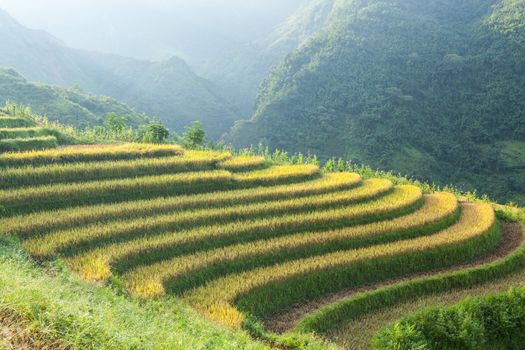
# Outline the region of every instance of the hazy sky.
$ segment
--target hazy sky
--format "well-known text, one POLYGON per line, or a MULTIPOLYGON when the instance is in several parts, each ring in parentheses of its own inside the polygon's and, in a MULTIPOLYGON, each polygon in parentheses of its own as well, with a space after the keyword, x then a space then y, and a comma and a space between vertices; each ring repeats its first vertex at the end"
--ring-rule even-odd
POLYGON ((44 29, 74 47, 115 53, 142 58, 154 59, 173 54, 177 54, 191 61, 204 59, 222 49, 227 49, 256 38, 268 32, 293 12, 304 0, 0 0, 0 7, 7 11, 24 25, 36 29, 44 29))

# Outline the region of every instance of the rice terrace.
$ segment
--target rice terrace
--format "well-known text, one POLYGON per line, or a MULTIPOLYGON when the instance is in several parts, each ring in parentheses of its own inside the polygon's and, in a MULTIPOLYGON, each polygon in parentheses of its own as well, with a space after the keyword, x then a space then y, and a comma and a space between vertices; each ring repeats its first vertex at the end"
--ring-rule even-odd
MULTIPOLYGON (((491 320, 523 316, 524 305, 510 309, 492 311, 494 299, 475 299, 450 307, 467 297, 507 291, 525 282, 523 230, 524 215, 521 209, 496 205, 457 193, 435 191, 431 187, 391 175, 335 162, 321 168, 302 156, 282 159, 246 151, 242 154, 210 149, 185 149, 180 146, 128 143, 110 145, 58 146, 56 137, 30 128, 30 121, 5 114, 0 117, 0 144, 24 150, 28 143, 34 150, 0 153, 0 230, 3 244, 0 266, 0 330, 11 348, 178 349, 198 348, 357 349, 406 349, 399 344, 423 344, 421 348, 521 348, 523 338, 513 333, 515 324, 502 322, 495 331, 485 327, 491 320), (426 310, 394 324, 399 318, 420 309, 426 310), (430 327, 440 319, 441 328, 430 327), (464 336, 476 324, 476 332, 464 336)), ((497 297, 496 305, 516 305, 516 298, 523 300, 525 291, 519 288, 497 297)))

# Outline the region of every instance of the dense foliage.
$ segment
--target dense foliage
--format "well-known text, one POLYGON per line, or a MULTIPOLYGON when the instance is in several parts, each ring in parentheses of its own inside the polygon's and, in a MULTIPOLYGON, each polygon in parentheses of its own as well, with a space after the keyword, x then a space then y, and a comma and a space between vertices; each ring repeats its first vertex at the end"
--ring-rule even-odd
POLYGON ((38 83, 33 83, 26 80, 13 69, 0 69, 0 106, 9 101, 30 106, 35 113, 46 116, 51 120, 60 122, 64 124, 73 125, 80 128, 91 127, 103 124, 107 113, 115 113, 124 118, 132 125, 136 126, 145 122, 149 118, 136 112, 129 107, 112 99, 107 97, 90 95, 78 88, 67 89, 38 83))
POLYGON ((525 289, 521 288, 502 294, 478 298, 468 299, 452 307, 446 308, 435 307, 405 318, 381 332, 374 341, 376 349, 419 349, 423 350, 440 349, 470 349, 474 350, 489 349, 522 349, 525 339, 523 333, 525 321, 525 289))
POLYGON ((524 1, 469 0, 460 2, 451 0, 429 3, 413 0, 381 1, 360 1, 338 0, 334 5, 337 11, 321 33, 287 57, 284 62, 275 68, 259 90, 256 112, 252 120, 238 123, 232 133, 232 139, 237 146, 261 141, 274 147, 303 152, 309 149, 323 158, 333 155, 443 183, 454 183, 465 189, 479 188, 499 200, 525 202, 523 168, 525 164, 525 104, 525 80, 524 1))

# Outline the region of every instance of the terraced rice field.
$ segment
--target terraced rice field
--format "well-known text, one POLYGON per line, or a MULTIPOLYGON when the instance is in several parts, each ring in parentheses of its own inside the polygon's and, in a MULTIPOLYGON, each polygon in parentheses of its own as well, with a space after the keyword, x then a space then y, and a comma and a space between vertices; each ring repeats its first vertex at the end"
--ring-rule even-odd
MULTIPOLYGON (((0 235, 17 234, 27 252, 40 262, 61 256, 67 266, 84 280, 102 282, 116 276, 133 298, 157 298, 174 294, 213 321, 228 327, 239 328, 255 318, 272 332, 316 333, 349 348, 354 348, 352 331, 358 332, 357 322, 376 310, 430 296, 429 291, 447 293, 452 287, 461 290, 488 281, 494 276, 504 276, 516 270, 522 255, 520 231, 514 245, 508 245, 495 212, 489 204, 459 202, 454 195, 447 193, 423 194, 420 188, 410 185, 396 185, 385 179, 363 179, 352 173, 323 173, 314 165, 273 165, 259 157, 247 156, 233 157, 227 153, 182 150, 179 146, 122 145, 97 147, 76 147, 0 155, 0 235)), ((279 343, 279 336, 272 336, 273 342, 279 343)))
POLYGON ((58 131, 51 128, 44 128, 35 126, 32 121, 24 118, 10 116, 0 111, 0 152, 21 151, 36 149, 47 149, 56 147, 61 144, 67 142, 67 137, 58 131))

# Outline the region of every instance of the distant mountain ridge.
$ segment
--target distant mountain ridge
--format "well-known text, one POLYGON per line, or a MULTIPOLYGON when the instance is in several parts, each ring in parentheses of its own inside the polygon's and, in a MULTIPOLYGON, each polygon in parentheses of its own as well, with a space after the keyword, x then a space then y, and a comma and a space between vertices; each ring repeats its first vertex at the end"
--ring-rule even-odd
POLYGON ((156 117, 172 129, 180 130, 185 126, 196 120, 200 120, 207 130, 210 137, 215 140, 228 131, 235 120, 239 119, 238 112, 222 98, 212 84, 194 73, 184 61, 174 58, 161 62, 151 62, 111 55, 72 49, 66 46, 59 40, 44 32, 27 29, 14 20, 5 12, 0 9, 0 46, 7 49, 0 50, 0 65, 14 68, 28 79, 66 87, 78 86, 91 93, 110 96, 130 105, 140 112, 144 112, 156 117))
POLYGON ((104 124, 106 114, 113 112, 126 118, 129 124, 134 127, 147 123, 148 117, 135 111, 129 107, 109 97, 90 95, 78 88, 64 88, 38 83, 33 83, 28 81, 13 69, 0 68, 0 106, 9 101, 28 106, 39 115, 45 115, 51 120, 79 128, 92 127, 104 124))
POLYGON ((300 7, 297 11, 268 35, 257 40, 239 47, 235 50, 226 52, 221 55, 210 60, 197 71, 220 87, 224 94, 233 105, 239 109, 243 117, 252 115, 256 100, 257 89, 270 72, 271 68, 281 62, 285 57, 313 35, 324 27, 331 16, 334 0, 313 0, 300 7))
POLYGON ((443 183, 455 183, 466 189, 483 188, 501 201, 514 200, 525 204, 525 175, 515 170, 515 165, 525 162, 525 9, 525 0, 479 0, 422 2, 418 0, 338 0, 324 2, 332 8, 331 15, 321 30, 295 50, 273 69, 260 88, 256 102, 256 110, 251 120, 237 123, 229 138, 237 147, 262 142, 272 147, 305 152, 309 149, 322 157, 337 156, 443 183))

